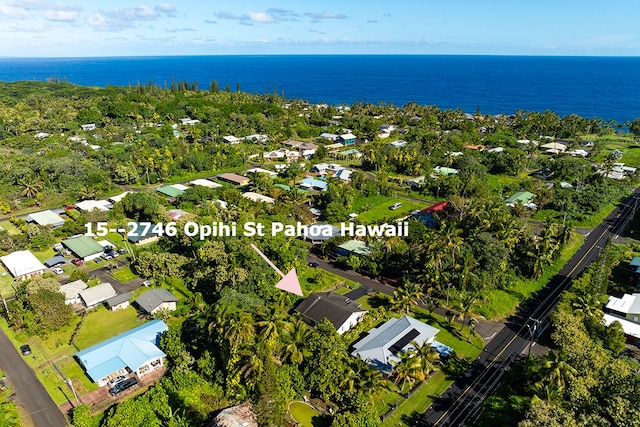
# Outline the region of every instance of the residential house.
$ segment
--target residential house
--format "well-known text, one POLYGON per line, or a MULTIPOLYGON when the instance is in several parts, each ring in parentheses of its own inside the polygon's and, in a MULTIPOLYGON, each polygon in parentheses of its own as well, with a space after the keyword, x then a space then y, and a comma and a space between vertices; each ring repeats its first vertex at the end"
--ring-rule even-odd
POLYGON ((276 177, 279 173, 269 170, 258 167, 253 168, 249 169, 244 173, 248 174, 263 173, 267 174, 272 177, 276 177))
POLYGON ((222 185, 218 183, 211 181, 207 179, 199 179, 201 178, 190 181, 190 184, 210 188, 217 188, 222 187, 222 185))
POLYGON ((239 144, 243 141, 242 140, 232 135, 228 135, 222 137, 223 142, 229 144, 234 145, 239 144))
POLYGON ((181 209, 171 209, 167 211, 167 215, 171 221, 177 221, 181 218, 183 218, 190 215, 189 213, 181 209))
POLYGON ((94 123, 91 123, 87 124, 81 125, 81 129, 84 131, 92 131, 96 129, 96 124, 94 123))
POLYGON ((34 135, 34 137, 37 139, 43 139, 48 137, 51 135, 48 133, 43 132, 39 132, 34 135))
POLYGON ((435 228, 437 224, 437 216, 443 213, 449 204, 450 203, 446 201, 442 201, 430 206, 419 211, 413 213, 412 217, 424 223, 428 227, 435 228))
POLYGON ((358 150, 354 149, 351 149, 340 152, 339 155, 342 156, 349 158, 354 158, 358 159, 362 157, 362 153, 358 150))
POLYGON ((379 126, 379 132, 385 133, 389 134, 395 130, 396 130, 396 126, 391 124, 383 124, 379 126))
POLYGON ((486 147, 483 145, 465 145, 464 148, 476 151, 484 151, 486 147))
POLYGON ((460 173, 458 169, 440 166, 435 166, 433 170, 435 175, 441 175, 448 176, 456 174, 460 173))
POLYGON ((108 199, 112 204, 120 202, 127 194, 132 193, 132 191, 126 191, 122 193, 121 194, 109 197, 108 199))
POLYGON ((167 290, 163 288, 155 288, 147 291, 135 299, 134 303, 142 310, 146 313, 152 315, 159 311, 163 310, 174 311, 176 308, 177 297, 167 290))
POLYGON ((273 151, 263 152, 263 158, 265 159, 269 159, 273 160, 278 159, 284 159, 285 157, 285 152, 284 152, 280 150, 277 150, 273 151))
MULTIPOLYGON (((609 300, 605 307, 605 312, 603 319, 605 324, 609 325, 616 321, 620 323, 629 343, 636 344, 640 344, 640 293, 625 294, 620 298, 609 296, 609 300)), ((637 262, 637 263, 640 268, 640 262, 637 262)))
POLYGON ((258 427, 257 418, 251 404, 247 402, 239 405, 223 409, 212 421, 207 427, 258 427))
POLYGON ((392 318, 380 326, 370 330, 365 337, 353 345, 354 350, 352 356, 361 358, 371 366, 386 374, 392 373, 394 362, 400 361, 398 354, 414 348, 413 341, 419 346, 427 344, 435 344, 435 337, 440 330, 406 315, 400 318, 392 318))
POLYGON ((526 207, 531 208, 536 208, 536 205, 532 201, 536 196, 535 194, 525 191, 521 191, 514 194, 505 199, 505 203, 509 206, 514 207, 516 203, 518 203, 526 207))
POLYGON ((331 292, 322 292, 320 293, 313 293, 301 302, 294 310, 301 315, 303 319, 312 326, 314 326, 326 318, 332 323, 339 335, 344 333, 356 325, 363 318, 367 311, 358 304, 349 298, 342 295, 331 292))
POLYGON ((345 182, 350 182, 350 178, 353 171, 348 169, 341 169, 335 173, 333 177, 341 180, 345 182))
MULTIPOLYGON (((329 224, 315 224, 308 228, 307 232, 304 236, 304 239, 308 241, 314 245, 321 244, 326 241, 332 238, 341 234, 341 230, 337 227, 333 225, 329 224)), ((314 217, 319 217, 322 213, 317 209, 311 207, 311 211, 314 217)))
POLYGON ((79 294, 81 301, 86 307, 88 309, 95 307, 108 299, 117 295, 117 293, 114 289, 110 283, 101 283, 101 284, 79 291, 79 294))
POLYGON ((304 144, 304 142, 290 139, 286 140, 287 141, 282 142, 282 145, 294 149, 298 149, 298 147, 304 144))
POLYGON ((128 292, 111 297, 104 301, 107 308, 111 311, 115 311, 126 308, 130 306, 131 292, 128 292))
POLYGON ((307 189, 311 189, 321 191, 325 191, 327 188, 327 182, 310 177, 306 177, 299 183, 300 187, 307 189))
POLYGON ((299 150, 300 155, 308 159, 316 153, 318 146, 315 144, 311 142, 305 142, 298 147, 298 152, 299 150))
POLYGON ((325 133, 327 132, 320 134, 319 138, 325 139, 331 141, 337 141, 339 135, 331 133, 325 133))
POLYGON ((9 273, 16 279, 21 280, 26 280, 43 274, 45 270, 45 266, 28 250, 21 251, 16 251, 11 253, 11 254, 0 257, 0 259, 9 273))
POLYGON ((242 194, 242 197, 246 198, 255 202, 263 202, 269 204, 273 204, 275 201, 275 199, 271 197, 265 196, 261 194, 253 192, 246 192, 242 194))
POLYGON ((337 141, 346 146, 348 145, 352 145, 356 144, 357 138, 356 136, 351 133, 346 133, 339 136, 337 141))
POLYGON ((88 236, 80 236, 66 239, 61 242, 63 246, 73 253, 75 257, 82 259, 84 261, 89 261, 98 258, 104 252, 104 248, 92 238, 88 236))
POLYGON ((169 185, 161 186, 155 190, 171 198, 176 198, 182 195, 188 187, 178 184, 169 185))
POLYGON ((268 141, 268 135, 262 134, 253 134, 245 137, 244 140, 249 142, 258 143, 264 143, 268 141))
POLYGON ((353 254, 358 255, 368 256, 370 254, 370 250, 368 246, 365 242, 358 240, 351 239, 341 244, 335 249, 335 253, 339 256, 349 256, 353 254))
POLYGON ((121 375, 127 375, 131 372, 140 378, 162 367, 166 355, 159 347, 159 339, 168 329, 167 325, 161 320, 153 320, 79 352, 74 355, 92 381, 96 383, 101 387, 107 384, 109 380, 121 375))
POLYGON ((390 142, 389 142, 385 145, 388 145, 395 148, 401 148, 406 146, 407 145, 407 141, 403 140, 398 140, 390 142))
POLYGON ((44 261, 44 265, 49 268, 64 264, 66 263, 66 261, 65 257, 59 254, 44 261))
POLYGON ((313 165, 310 170, 310 172, 315 173, 325 174, 328 169, 329 165, 326 163, 321 163, 319 164, 313 165))
POLYGON ((83 280, 77 280, 60 286, 59 291, 65 295, 65 304, 69 305, 72 304, 77 304, 81 303, 81 301, 79 293, 84 290, 88 288, 88 286, 83 280))
POLYGON ((413 188, 419 188, 423 186, 426 178, 424 175, 422 175, 417 177, 411 178, 407 178, 403 180, 403 183, 413 188))
POLYGON ((45 211, 37 212, 29 214, 24 220, 28 223, 34 222, 41 226, 51 226, 52 228, 56 228, 64 225, 65 220, 61 216, 54 212, 50 210, 45 211))
POLYGON ((136 223, 135 229, 132 229, 127 235, 127 241, 138 246, 139 246, 154 242, 158 240, 161 236, 161 233, 153 230, 153 226, 149 227, 141 225, 140 223, 136 223))
POLYGON ((105 200, 85 200, 75 204, 75 207, 84 212, 90 212, 94 210, 107 211, 112 210, 113 206, 109 201, 105 200))
POLYGON ((333 144, 329 144, 325 146, 326 149, 329 154, 332 154, 344 148, 344 145, 340 143, 335 143, 333 144))
POLYGON ((250 183, 250 179, 246 177, 233 173, 223 173, 216 176, 217 179, 230 183, 237 186, 245 186, 250 183))
POLYGON ((184 125, 193 125, 197 123, 200 123, 200 120, 196 119, 192 119, 187 117, 188 118, 183 118, 178 120, 184 125))

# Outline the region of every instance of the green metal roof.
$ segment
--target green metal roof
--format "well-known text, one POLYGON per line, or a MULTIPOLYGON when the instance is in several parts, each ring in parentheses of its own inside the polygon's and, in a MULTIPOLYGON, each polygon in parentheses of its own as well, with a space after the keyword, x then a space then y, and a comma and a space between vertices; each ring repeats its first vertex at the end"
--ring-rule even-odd
POLYGON ((64 240, 61 243, 80 258, 84 258, 104 251, 103 247, 90 237, 86 236, 82 236, 64 240))
POLYGON ((458 174, 459 172, 457 169, 439 166, 437 166, 432 170, 437 173, 441 175, 449 175, 458 174))
POLYGON ((285 191, 290 191, 291 189, 291 187, 287 185, 283 184, 274 184, 274 188, 275 187, 279 188, 285 191))
POLYGON ((57 214, 50 210, 45 210, 47 211, 36 212, 28 215, 31 219, 40 225, 44 226, 49 225, 62 225, 65 220, 57 214))
POLYGON ((171 185, 167 185, 167 186, 160 187, 156 190, 170 197, 177 197, 183 194, 185 190, 181 190, 171 185))
POLYGON ((338 246, 340 248, 351 253, 362 255, 369 255, 370 251, 366 243, 362 241, 358 240, 349 240, 338 246))
POLYGON ((526 191, 522 191, 524 192, 518 192, 509 197, 504 201, 507 203, 513 203, 518 202, 522 204, 529 203, 532 199, 536 197, 534 194, 526 191))

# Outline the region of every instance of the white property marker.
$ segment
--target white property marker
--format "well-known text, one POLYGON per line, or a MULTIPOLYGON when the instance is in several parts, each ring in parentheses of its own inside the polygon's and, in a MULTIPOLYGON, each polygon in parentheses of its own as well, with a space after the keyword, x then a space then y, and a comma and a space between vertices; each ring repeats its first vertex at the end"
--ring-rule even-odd
POLYGON ((270 260, 252 243, 251 245, 252 249, 258 253, 269 265, 273 269, 283 278, 276 284, 276 288, 295 294, 299 296, 304 296, 299 283, 296 272, 294 268, 285 275, 282 271, 277 268, 274 263, 270 260))

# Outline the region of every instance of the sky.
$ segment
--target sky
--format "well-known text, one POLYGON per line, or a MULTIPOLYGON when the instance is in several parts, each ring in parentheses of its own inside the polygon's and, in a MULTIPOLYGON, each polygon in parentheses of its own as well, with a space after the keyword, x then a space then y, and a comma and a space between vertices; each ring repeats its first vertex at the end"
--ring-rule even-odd
POLYGON ((263 54, 459 54, 640 56, 640 26, 636 23, 640 12, 640 0, 622 0, 606 2, 599 0, 542 0, 525 2, 513 0, 401 0, 396 2, 376 0, 330 0, 318 1, 238 0, 234 1, 194 0, 146 2, 111 0, 0 0, 0 57, 68 57, 263 54))

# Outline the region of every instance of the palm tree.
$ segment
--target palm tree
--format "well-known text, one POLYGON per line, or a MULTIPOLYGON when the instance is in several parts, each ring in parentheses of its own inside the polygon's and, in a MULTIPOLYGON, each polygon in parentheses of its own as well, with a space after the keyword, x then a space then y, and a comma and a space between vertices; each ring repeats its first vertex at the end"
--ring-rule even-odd
POLYGON ((282 331, 286 328, 289 322, 284 319, 284 315, 277 307, 267 311, 266 309, 258 312, 258 320, 256 323, 260 330, 260 336, 266 340, 273 339, 277 339, 282 331))
POLYGON ((567 380, 573 380, 578 374, 578 370, 566 361, 564 353, 560 351, 556 352, 551 352, 547 354, 546 359, 543 365, 547 373, 545 378, 559 388, 565 388, 567 380))
POLYGON ((306 344, 312 333, 311 329, 299 318, 295 318, 294 320, 286 325, 282 337, 283 344, 282 351, 282 356, 284 360, 288 360, 292 363, 301 364, 304 359, 304 349, 306 348, 306 344))
POLYGON ((591 295, 587 296, 578 296, 575 301, 571 304, 573 308, 575 313, 583 315, 586 318, 596 318, 601 319, 604 313, 601 308, 602 304, 595 296, 591 295))
POLYGON ((226 306, 218 312, 215 321, 209 324, 209 333, 217 332, 221 336, 228 342, 231 347, 236 347, 245 342, 251 341, 255 333, 254 322, 252 316, 248 313, 226 306))
POLYGON ((426 342, 421 345, 414 341, 409 342, 414 346, 415 350, 416 357, 418 357, 420 361, 420 365, 425 378, 428 374, 436 369, 435 362, 439 360, 440 356, 430 344, 426 342))
POLYGON ((394 382, 397 386, 398 381, 402 381, 402 390, 407 382, 411 388, 414 381, 423 381, 425 378, 419 358, 418 356, 417 358, 415 352, 411 350, 407 350, 398 354, 399 360, 397 361, 392 361, 394 368, 392 374, 395 378, 394 382))
POLYGON ((411 306, 420 304, 425 297, 422 287, 418 283, 405 281, 402 286, 395 291, 390 301, 392 310, 401 311, 406 311, 408 313, 411 306))
POLYGON ((465 324, 467 315, 471 312, 473 307, 477 300, 476 295, 466 291, 461 291, 458 296, 457 303, 457 307, 459 311, 459 320, 461 320, 463 325, 465 324))
POLYGON ((19 182, 23 188, 21 192, 22 196, 30 199, 35 197, 40 191, 44 189, 44 185, 41 181, 37 181, 31 178, 25 178, 19 182))

